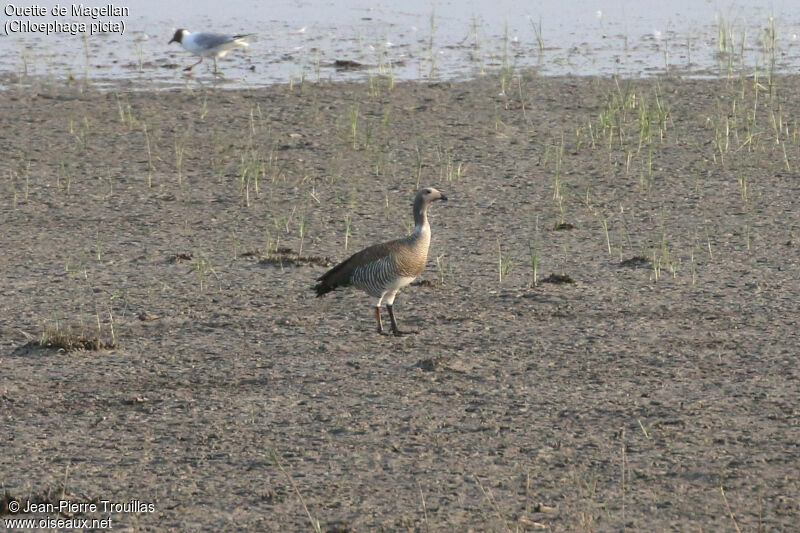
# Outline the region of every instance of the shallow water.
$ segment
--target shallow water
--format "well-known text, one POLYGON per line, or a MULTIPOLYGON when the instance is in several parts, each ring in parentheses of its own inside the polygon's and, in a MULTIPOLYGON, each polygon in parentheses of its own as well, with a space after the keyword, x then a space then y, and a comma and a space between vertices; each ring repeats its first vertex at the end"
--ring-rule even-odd
MULTIPOLYGON (((129 8, 129 16, 99 17, 106 22, 125 22, 125 32, 88 35, 13 33, 0 37, 0 50, 6 82, 28 75, 57 81, 89 79, 95 84, 165 87, 182 86, 193 80, 213 81, 209 60, 187 75, 181 70, 196 60, 176 44, 166 45, 175 29, 258 34, 247 50, 236 50, 218 62, 223 76, 214 80, 227 86, 250 86, 305 80, 335 80, 379 74, 392 75, 396 80, 447 79, 473 76, 500 67, 533 67, 542 75, 621 75, 634 77, 672 72, 698 76, 715 76, 735 72, 790 72, 800 67, 798 48, 800 17, 795 2, 784 0, 758 4, 703 1, 590 1, 521 3, 509 0, 440 1, 410 0, 402 3, 356 0, 342 6, 330 1, 279 0, 266 2, 251 0, 179 2, 165 4, 154 0, 134 0, 110 5, 129 8), (367 68, 355 71, 337 70, 332 64, 337 60, 357 61, 367 68)), ((92 22, 91 18, 48 17, 5 16, 4 21, 29 21, 92 22)), ((57 4, 45 3, 48 11, 57 4)))

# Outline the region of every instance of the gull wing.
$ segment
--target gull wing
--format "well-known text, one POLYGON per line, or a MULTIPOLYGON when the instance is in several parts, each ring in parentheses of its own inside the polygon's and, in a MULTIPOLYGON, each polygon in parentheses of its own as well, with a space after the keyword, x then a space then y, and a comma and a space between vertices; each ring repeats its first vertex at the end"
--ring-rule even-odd
POLYGON ((211 49, 219 47, 226 44, 233 43, 236 39, 235 37, 227 35, 211 33, 197 33, 192 35, 194 43, 198 46, 205 49, 211 49))

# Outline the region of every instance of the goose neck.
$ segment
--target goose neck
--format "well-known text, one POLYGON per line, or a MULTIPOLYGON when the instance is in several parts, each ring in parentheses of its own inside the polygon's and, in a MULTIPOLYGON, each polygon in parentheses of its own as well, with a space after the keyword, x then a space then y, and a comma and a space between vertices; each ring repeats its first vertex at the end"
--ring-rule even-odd
POLYGON ((427 205, 419 197, 415 202, 413 212, 414 217, 414 221, 416 228, 423 228, 428 226, 427 211, 427 205))

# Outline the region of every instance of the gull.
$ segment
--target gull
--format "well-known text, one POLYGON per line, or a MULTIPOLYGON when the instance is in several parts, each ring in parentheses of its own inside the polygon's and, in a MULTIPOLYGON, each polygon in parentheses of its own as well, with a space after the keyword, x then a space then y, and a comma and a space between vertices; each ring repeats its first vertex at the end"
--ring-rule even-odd
POLYGON ((183 69, 188 72, 195 66, 199 64, 203 61, 203 57, 211 57, 214 61, 214 72, 217 73, 216 57, 223 57, 231 50, 238 47, 246 47, 250 45, 244 40, 254 34, 233 35, 233 36, 221 34, 201 32, 192 33, 184 29, 178 29, 168 44, 175 42, 179 43, 184 49, 196 55, 200 56, 200 60, 196 63, 183 69))

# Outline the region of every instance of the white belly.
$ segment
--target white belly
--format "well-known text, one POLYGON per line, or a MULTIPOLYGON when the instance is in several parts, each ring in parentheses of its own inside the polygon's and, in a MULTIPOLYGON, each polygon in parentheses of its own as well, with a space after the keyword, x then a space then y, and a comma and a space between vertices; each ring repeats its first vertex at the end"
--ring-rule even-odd
POLYGON ((389 293, 395 292, 404 287, 410 284, 415 278, 414 277, 410 277, 400 276, 392 283, 387 287, 386 291, 387 295, 389 293))
POLYGON ((392 283, 387 286, 385 291, 379 299, 377 306, 380 307, 382 303, 392 306, 397 292, 402 288, 410 284, 415 278, 411 277, 402 276, 395 279, 392 283))

